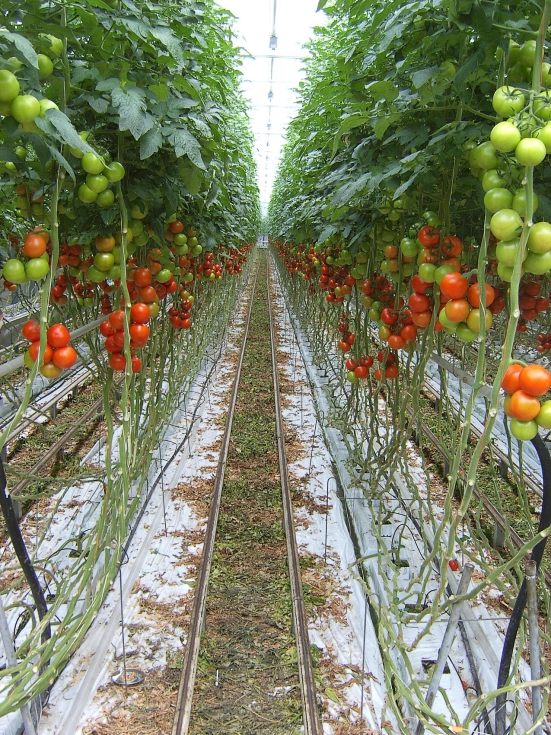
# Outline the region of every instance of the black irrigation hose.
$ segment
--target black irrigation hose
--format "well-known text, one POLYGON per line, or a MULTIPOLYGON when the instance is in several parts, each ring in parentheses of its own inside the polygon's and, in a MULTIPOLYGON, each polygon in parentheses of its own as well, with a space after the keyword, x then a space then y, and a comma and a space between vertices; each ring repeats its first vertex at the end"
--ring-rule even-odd
MULTIPOLYGON (((504 687, 508 679, 515 642, 527 599, 526 581, 523 580, 513 609, 504 641, 502 656, 498 676, 497 689, 504 687)), ((551 455, 544 442, 538 433, 532 442, 540 461, 542 472, 543 501, 538 530, 538 534, 551 526, 551 455)), ((506 735, 506 715, 507 693, 501 693, 496 700, 496 716, 495 725, 496 735, 506 735)), ((535 561, 538 568, 541 562, 548 537, 543 537, 532 550, 531 560, 535 561)))
MULTIPOLYGON (((46 616, 48 610, 44 593, 28 553, 16 516, 11 496, 6 493, 7 483, 3 463, 0 457, 0 505, 5 521, 8 533, 22 570, 25 576, 33 598, 40 621, 46 616)), ((42 632, 41 640, 44 644, 51 636, 51 628, 49 623, 42 632)))

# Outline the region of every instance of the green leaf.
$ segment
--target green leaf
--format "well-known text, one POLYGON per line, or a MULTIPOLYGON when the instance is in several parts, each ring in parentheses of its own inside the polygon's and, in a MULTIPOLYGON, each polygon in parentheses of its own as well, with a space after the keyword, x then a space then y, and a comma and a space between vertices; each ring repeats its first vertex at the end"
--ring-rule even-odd
POLYGON ((328 1, 329 0, 319 0, 318 5, 316 11, 317 12, 324 8, 326 5, 328 1))
POLYGON ((61 140, 68 145, 78 149, 85 153, 94 150, 86 142, 81 139, 72 123, 65 113, 60 110, 52 109, 45 112, 45 118, 50 122, 57 132, 61 140))
POLYGON ((140 144, 140 159, 143 160, 147 159, 159 150, 163 143, 163 137, 160 130, 156 125, 141 137, 140 144))
POLYGON ((20 35, 2 29, 0 32, 1 37, 13 44, 31 66, 38 69, 37 55, 30 41, 20 35))
POLYGON ((143 90, 127 85, 124 90, 120 87, 114 88, 111 94, 113 105, 119 111, 119 129, 123 131, 128 129, 136 141, 145 133, 152 128, 155 122, 154 118, 146 112, 146 105, 143 90))
POLYGON ((205 169, 205 165, 202 159, 200 145, 196 138, 191 134, 187 128, 181 127, 179 128, 164 128, 168 132, 163 131, 169 142, 173 145, 176 157, 187 155, 189 158, 198 168, 205 169))
POLYGON ((387 117, 382 117, 377 120, 374 126, 374 131, 378 139, 380 140, 383 138, 384 134, 392 122, 390 116, 385 116, 387 117))
POLYGON ((365 124, 370 119, 366 116, 358 113, 354 113, 345 118, 341 123, 339 128, 334 137, 332 152, 332 157, 334 157, 339 145, 340 140, 344 134, 352 129, 365 124))
POLYGON ((21 160, 14 151, 10 148, 6 146, 0 146, 0 162, 11 162, 19 165, 21 164, 21 160))
POLYGON ((432 79, 435 75, 439 73, 439 67, 435 66, 431 66, 417 71, 411 74, 412 81, 414 89, 417 89, 424 85, 428 80, 432 79))
POLYGON ((384 99, 390 102, 395 100, 399 95, 399 91, 395 84, 389 81, 377 81, 366 85, 366 89, 373 97, 377 101, 384 99))
POLYGON ((182 178, 184 184, 188 190, 190 194, 197 195, 201 189, 203 177, 199 176, 196 172, 191 169, 187 167, 183 167, 180 171, 182 178))
POLYGON ((330 687, 326 687, 328 688, 325 688, 324 692, 327 698, 337 704, 340 704, 340 700, 336 691, 336 690, 330 687))

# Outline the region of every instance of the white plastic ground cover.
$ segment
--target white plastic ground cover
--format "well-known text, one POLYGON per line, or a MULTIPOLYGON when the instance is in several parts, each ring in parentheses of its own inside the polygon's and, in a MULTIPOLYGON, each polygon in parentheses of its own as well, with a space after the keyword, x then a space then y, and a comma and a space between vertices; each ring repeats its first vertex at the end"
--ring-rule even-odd
MULTIPOLYGON (((377 555, 382 553, 372 532, 372 526, 375 522, 373 502, 364 496, 356 478, 351 475, 347 463, 348 453, 340 432, 329 424, 324 424, 324 430, 346 498, 348 508, 353 520, 361 552, 366 559, 365 565, 371 581, 375 604, 382 613, 388 613, 388 602, 378 568, 377 555)), ((462 620, 470 645, 482 691, 494 691, 503 642, 502 633, 507 621, 500 621, 492 610, 485 605, 480 595, 478 600, 463 604, 462 620)), ((399 494, 387 493, 384 501, 403 511, 402 524, 407 523, 406 550, 409 566, 406 570, 395 567, 390 556, 387 576, 393 576, 397 590, 414 590, 415 575, 422 561, 415 541, 419 533, 411 515, 419 522, 420 510, 410 508, 411 497, 402 478, 397 473, 391 480, 399 494)), ((467 655, 461 637, 457 636, 449 659, 454 663, 447 681, 444 675, 441 685, 447 692, 452 708, 456 714, 466 713, 470 705, 468 694, 473 682, 467 655), (453 676, 460 671, 462 676, 453 676)), ((320 415, 330 416, 330 407, 323 389, 327 379, 315 366, 309 349, 307 335, 303 332, 297 319, 291 315, 291 320, 309 376, 320 415)), ((410 656, 410 663, 417 678, 423 682, 423 654, 430 654, 429 659, 433 661, 440 646, 438 639, 443 633, 447 619, 444 615, 440 626, 441 635, 436 631, 431 637, 430 645, 410 656)), ((521 706, 514 733, 523 734, 531 727, 531 717, 521 706)), ((399 619, 391 622, 401 630, 404 641, 408 641, 415 637, 415 626, 405 625, 399 619)), ((420 460, 417 469, 409 466, 408 471, 416 473, 420 489, 427 484, 420 460)), ((453 594, 458 589, 459 577, 448 569, 448 584, 453 594)), ((431 544, 434 538, 434 530, 427 522, 421 522, 422 532, 431 544)), ((395 658, 396 669, 403 674, 403 680, 407 682, 410 678, 398 654, 395 658)), ((449 710, 438 696, 433 708, 441 713, 449 710)), ((529 669, 525 665, 521 667, 525 680, 530 680, 529 669)), ((415 446, 409 445, 410 457, 416 454, 415 446)), ((391 539, 395 529, 390 528, 389 533, 391 539)))
MULTIPOLYGON (((71 558, 79 549, 80 541, 87 528, 94 525, 101 503, 103 483, 95 481, 79 483, 65 491, 60 499, 54 496, 42 504, 40 508, 26 515, 20 526, 31 557, 45 559, 55 553, 56 563, 50 567, 54 574, 70 564, 71 558), (41 522, 50 515, 55 507, 55 514, 45 536, 41 540, 41 522)), ((181 444, 189 430, 190 436, 184 447, 184 456, 189 452, 201 413, 210 399, 207 383, 213 360, 217 359, 220 346, 213 345, 206 352, 196 376, 190 379, 190 387, 185 400, 164 428, 164 433, 150 463, 147 482, 152 485, 162 476, 161 482, 141 519, 140 513, 143 508, 137 508, 136 517, 140 519, 128 556, 129 563, 123 565, 123 580, 133 574, 143 559, 144 549, 150 548, 152 541, 151 533, 144 533, 164 518, 163 505, 164 488, 169 480, 169 471, 165 468, 166 458, 172 456, 175 446, 181 444), (147 545, 142 547, 147 536, 147 545)), ((93 639, 92 647, 84 658, 77 652, 51 692, 58 692, 57 703, 65 714, 87 704, 82 690, 78 687, 70 692, 75 699, 71 703, 63 686, 76 670, 81 677, 86 669, 90 673, 94 668, 90 663, 90 650, 94 651, 94 660, 98 669, 99 651, 110 644, 104 636, 105 615, 109 617, 112 628, 117 627, 119 619, 114 611, 113 600, 108 598, 85 640, 85 646, 93 639)), ((22 720, 18 712, 0 719, 0 735, 11 735, 18 731, 22 720)), ((101 465, 105 443, 102 437, 81 462, 101 465)), ((0 566, 12 559, 11 547, 7 543, 0 548, 0 566)), ((66 735, 74 735, 74 719, 70 716, 65 727, 66 735)), ((92 585, 100 578, 103 568, 101 562, 97 565, 92 585)), ((16 619, 7 615, 10 629, 15 630, 16 619)), ((85 675, 86 687, 92 686, 92 673, 85 675)), ((170 468, 176 477, 179 465, 177 460, 170 468)), ((118 447, 118 429, 115 433, 112 446, 118 447)), ((147 493, 143 493, 142 505, 148 502, 147 493)), ((86 598, 78 601, 80 607, 86 606, 86 598)), ((6 663, 2 652, 0 665, 6 663)), ((10 596, 4 604, 9 604, 10 596)))
MULTIPOLYGON (((315 618, 309 621, 310 642, 321 650, 323 656, 336 657, 336 662, 343 670, 337 691, 333 686, 319 691, 332 721, 338 721, 349 709, 351 722, 357 722, 361 712, 369 731, 382 732, 383 722, 387 733, 390 723, 397 733, 392 714, 387 708, 384 670, 375 632, 358 572, 356 556, 338 496, 330 453, 319 430, 313 397, 307 381, 307 375, 292 330, 284 330, 282 320, 277 319, 278 352, 287 355, 287 361, 280 365, 280 371, 294 388, 292 393, 280 388, 285 401, 283 412, 287 442, 292 438, 302 445, 302 457, 288 464, 292 486, 299 487, 302 500, 294 501, 295 526, 300 555, 313 557, 318 561, 313 573, 322 568, 324 585, 337 591, 332 601, 342 603, 342 615, 334 615, 322 606, 317 609, 315 618), (320 564, 326 558, 325 568, 320 564), (362 698, 362 678, 364 690, 362 698)), ((284 312, 281 294, 275 294, 274 303, 279 314, 284 312)), ((333 728, 330 720, 324 723, 324 734, 333 733, 333 728)))

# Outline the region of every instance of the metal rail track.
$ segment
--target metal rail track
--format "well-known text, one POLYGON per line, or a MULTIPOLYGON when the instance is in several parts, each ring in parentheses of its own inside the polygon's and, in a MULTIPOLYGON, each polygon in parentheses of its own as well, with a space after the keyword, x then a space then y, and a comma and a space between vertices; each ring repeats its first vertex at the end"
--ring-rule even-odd
POLYGON ((268 304, 270 319, 270 329, 275 406, 276 406, 276 428, 280 477, 282 490, 284 523, 290 575, 294 629, 297 641, 297 654, 304 720, 304 728, 306 735, 323 735, 323 728, 319 715, 317 704, 316 688, 311 657, 298 550, 294 525, 291 495, 286 456, 283 418, 281 409, 276 342, 270 288, 270 262, 267 258, 268 304))
MULTIPOLYGON (((203 550, 203 558, 196 582, 194 599, 175 713, 171 735, 187 735, 189 728, 200 645, 205 622, 207 595, 215 540, 234 412, 247 340, 256 284, 257 274, 254 281, 244 328, 244 334, 231 393, 215 480, 203 550)), ((292 599, 294 632, 296 636, 304 720, 305 735, 322 735, 323 731, 317 710, 317 699, 310 653, 296 538, 294 530, 291 500, 285 452, 285 444, 277 378, 276 353, 271 307, 269 300, 271 346, 274 377, 274 393, 276 409, 276 428, 283 500, 284 528, 287 543, 292 599)))

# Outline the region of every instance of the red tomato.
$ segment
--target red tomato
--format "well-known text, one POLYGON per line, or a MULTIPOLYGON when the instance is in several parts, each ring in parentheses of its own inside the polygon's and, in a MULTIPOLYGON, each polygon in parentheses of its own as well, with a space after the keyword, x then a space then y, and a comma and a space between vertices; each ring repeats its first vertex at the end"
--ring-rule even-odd
POLYGON ((382 370, 378 368, 378 369, 375 370, 373 374, 375 379, 379 382, 382 378, 382 370))
POLYGON ((366 366, 362 366, 360 365, 354 369, 354 372, 355 376, 359 379, 366 379, 368 374, 368 369, 366 366))
MULTIPOLYGON (((480 287, 478 283, 476 283, 469 287, 468 294, 468 299, 470 304, 475 308, 480 308, 480 287)), ((496 292, 494 288, 489 284, 485 282, 486 300, 486 306, 489 307, 494 301, 496 297, 496 292)))
POLYGON ((414 313, 412 316, 413 323, 417 326, 423 328, 427 327, 430 323, 432 318, 432 313, 428 310, 423 312, 418 313, 414 313))
POLYGON ((25 338, 30 342, 35 342, 40 340, 40 326, 38 322, 34 320, 29 320, 23 325, 22 329, 22 333, 25 338))
POLYGON ((404 326, 400 333, 400 335, 405 342, 415 342, 417 335, 417 327, 413 324, 404 326))
POLYGON ((358 367, 358 363, 356 361, 353 357, 349 357, 346 361, 346 366, 347 370, 352 371, 353 371, 358 367))
POLYGON ((47 248, 47 244, 44 238, 37 234, 29 233, 25 239, 24 245, 22 251, 23 255, 30 258, 39 257, 45 253, 47 248))
POLYGON ((394 379, 398 376, 399 372, 399 369, 397 365, 391 365, 385 369, 385 378, 388 380, 394 379))
POLYGON ((405 346, 405 341, 400 335, 396 335, 392 334, 388 339, 388 344, 391 349, 400 350, 405 346))
POLYGON ((519 389, 511 396, 509 407, 510 416, 525 422, 535 418, 539 412, 540 408, 540 403, 537 397, 529 394, 524 391, 519 389))
POLYGON ((544 311, 548 309, 550 305, 550 301, 548 298, 544 297, 540 297, 536 299, 535 309, 538 313, 544 311))
POLYGON ((107 337, 111 336, 114 334, 114 330, 109 320, 107 319, 100 324, 99 330, 102 335, 102 336, 107 337))
POLYGON ((129 329, 131 338, 136 344, 145 345, 147 341, 149 336, 150 330, 148 326, 144 324, 132 324, 129 329))
POLYGON ((551 375, 543 366, 536 364, 525 366, 519 376, 519 386, 524 392, 532 396, 540 396, 545 394, 551 387, 551 375))
POLYGON ((115 332, 120 331, 124 329, 124 312, 121 308, 112 312, 109 316, 109 322, 115 332))
POLYGON ((120 354, 111 354, 109 357, 109 365, 113 370, 118 371, 124 371, 126 366, 126 359, 124 355, 120 354))
POLYGON ((152 273, 148 268, 142 267, 135 270, 133 279, 136 285, 143 287, 149 286, 152 282, 152 273))
POLYGON ((410 308, 413 313, 418 313, 426 311, 430 309, 430 298, 423 293, 415 292, 409 296, 408 303, 410 308))
POLYGON ((133 373, 135 373, 139 372, 142 366, 141 360, 136 356, 132 356, 131 361, 131 369, 133 373))
POLYGON ((459 323, 466 320, 471 310, 471 308, 467 300, 463 299, 452 299, 445 304, 445 311, 446 315, 449 320, 455 323, 459 323))
POLYGON ((57 348, 53 353, 52 361, 58 368, 65 369, 72 367, 76 363, 78 356, 73 347, 69 346, 57 348))
POLYGON ((107 352, 112 353, 119 353, 123 351, 123 346, 120 346, 115 339, 114 334, 106 339, 104 346, 107 352))
MULTIPOLYGON (((31 359, 35 362, 38 357, 40 345, 40 341, 36 341, 31 344, 29 348, 28 353, 31 359)), ((43 364, 47 364, 52 360, 53 350, 50 344, 46 344, 43 359, 43 364)))
POLYGON ((398 319, 398 313, 394 310, 386 306, 381 312, 381 319, 385 325, 392 325, 396 323, 398 319))
POLYGON ((130 317, 131 321, 135 323, 146 324, 150 319, 150 314, 149 307, 144 303, 137 303, 131 306, 130 317))
POLYGON ((456 272, 454 272, 445 274, 440 283, 440 291, 442 294, 450 299, 463 299, 467 293, 469 286, 468 280, 456 272))
POLYGON ((519 378, 524 366, 514 363, 507 368, 502 380, 501 386, 507 394, 512 395, 516 391, 520 389, 520 382, 519 378))
POLYGON ((369 368, 373 365, 374 361, 372 356, 368 355, 369 356, 364 356, 360 358, 360 365, 369 368))
POLYGON ((66 347, 70 340, 70 334, 68 329, 62 324, 53 324, 47 331, 47 340, 51 347, 56 348, 66 347))
POLYGON ((432 283, 425 282, 420 278, 418 274, 415 274, 411 280, 412 287, 416 293, 420 293, 424 294, 426 291, 432 287, 432 283))
POLYGON ((183 232, 184 228, 184 226, 182 222, 178 220, 177 220, 173 222, 169 225, 169 227, 170 231, 174 234, 178 234, 183 232))
POLYGON ((150 304, 155 302, 158 297, 155 289, 151 286, 146 286, 141 288, 140 293, 140 297, 142 302, 146 304, 150 304))
POLYGON ((440 231, 436 228, 429 225, 425 225, 419 230, 418 237, 419 242, 425 247, 434 247, 438 245, 440 241, 440 231))
POLYGON ((454 236, 448 236, 443 239, 442 246, 442 252, 445 257, 449 258, 453 258, 459 256, 463 249, 463 246, 461 241, 458 237, 454 236))

